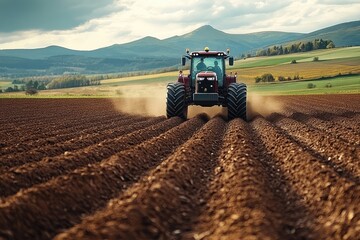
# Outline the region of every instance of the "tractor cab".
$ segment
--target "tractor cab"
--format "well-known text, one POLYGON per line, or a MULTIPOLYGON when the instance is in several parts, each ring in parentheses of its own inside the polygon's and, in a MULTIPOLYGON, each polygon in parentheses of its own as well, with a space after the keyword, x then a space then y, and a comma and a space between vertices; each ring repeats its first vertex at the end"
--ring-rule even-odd
POLYGON ((210 56, 204 55, 206 56, 196 56, 191 59, 191 67, 190 65, 191 79, 192 85, 196 85, 196 81, 208 80, 217 82, 218 87, 223 87, 223 84, 225 64, 224 58, 219 56, 210 56))
POLYGON ((194 87, 197 81, 208 80, 217 82, 218 87, 224 87, 225 69, 225 59, 229 58, 229 65, 233 65, 233 58, 228 56, 229 52, 229 48, 226 53, 222 51, 210 51, 207 46, 203 51, 196 51, 190 53, 188 49, 186 51, 187 55, 183 56, 182 61, 182 65, 184 66, 186 62, 186 58, 191 60, 190 67, 190 71, 191 85, 194 87), (214 77, 217 79, 211 79, 208 73, 215 73, 214 77), (207 78, 208 75, 210 79, 207 78))

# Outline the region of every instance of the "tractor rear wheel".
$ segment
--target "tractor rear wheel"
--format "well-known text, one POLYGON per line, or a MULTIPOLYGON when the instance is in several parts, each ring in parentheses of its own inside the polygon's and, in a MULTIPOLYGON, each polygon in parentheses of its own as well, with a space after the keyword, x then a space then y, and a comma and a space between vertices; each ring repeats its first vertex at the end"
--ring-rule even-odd
POLYGON ((167 87, 167 104, 166 109, 167 117, 169 118, 177 116, 186 119, 187 117, 187 112, 188 108, 186 104, 185 97, 186 96, 185 87, 182 83, 169 83, 167 87))
POLYGON ((246 105, 247 91, 247 87, 245 84, 241 83, 231 83, 228 88, 227 98, 228 114, 228 119, 240 118, 246 121, 246 105))

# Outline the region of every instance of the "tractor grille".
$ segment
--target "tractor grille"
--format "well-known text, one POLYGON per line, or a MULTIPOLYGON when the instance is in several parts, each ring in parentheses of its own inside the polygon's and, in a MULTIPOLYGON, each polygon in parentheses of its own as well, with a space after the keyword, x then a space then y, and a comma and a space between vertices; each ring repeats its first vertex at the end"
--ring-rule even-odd
POLYGON ((205 102, 213 103, 217 103, 219 99, 219 97, 218 93, 194 93, 193 96, 193 101, 196 103, 207 103, 205 102))

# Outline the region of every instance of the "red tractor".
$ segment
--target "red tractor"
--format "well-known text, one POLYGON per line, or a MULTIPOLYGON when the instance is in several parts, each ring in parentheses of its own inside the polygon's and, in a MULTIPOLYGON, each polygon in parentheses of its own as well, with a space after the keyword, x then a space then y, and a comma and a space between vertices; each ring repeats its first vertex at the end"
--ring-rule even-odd
POLYGON ((167 87, 167 105, 166 110, 168 118, 176 116, 187 118, 188 105, 198 105, 208 107, 218 105, 228 108, 228 119, 241 118, 246 120, 246 104, 247 88, 244 83, 236 83, 236 75, 227 75, 225 71, 225 60, 229 58, 229 65, 233 66, 234 58, 229 56, 229 49, 227 52, 219 51, 210 51, 207 47, 202 51, 198 51, 190 52, 186 50, 187 55, 182 57, 182 65, 186 65, 186 59, 190 59, 190 75, 184 76, 181 70, 179 76, 177 83, 169 83, 167 87))

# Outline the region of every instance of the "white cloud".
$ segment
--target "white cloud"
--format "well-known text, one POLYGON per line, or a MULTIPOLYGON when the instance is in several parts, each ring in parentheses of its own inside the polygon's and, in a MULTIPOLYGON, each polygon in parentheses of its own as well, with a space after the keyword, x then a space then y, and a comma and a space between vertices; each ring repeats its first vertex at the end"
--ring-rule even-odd
POLYGON ((360 2, 357 0, 339 0, 341 1, 337 0, 320 0, 316 1, 317 3, 322 4, 336 5, 353 4, 357 4, 360 2))
POLYGON ((315 0, 304 0, 298 1, 286 0, 281 2, 273 0, 245 0, 241 1, 229 0, 188 0, 182 1, 170 0, 166 1, 160 0, 116 0, 113 5, 114 9, 120 9, 106 16, 90 20, 72 29, 60 31, 53 31, 36 30, 8 33, 0 33, 0 48, 29 48, 42 47, 50 45, 58 45, 74 49, 93 49, 107 46, 117 43, 123 43, 131 41, 147 36, 153 36, 161 39, 187 33, 205 24, 209 24, 218 29, 231 33, 244 33, 264 31, 310 32, 339 23, 359 19, 357 9, 360 9, 360 3, 355 1, 315 0))

